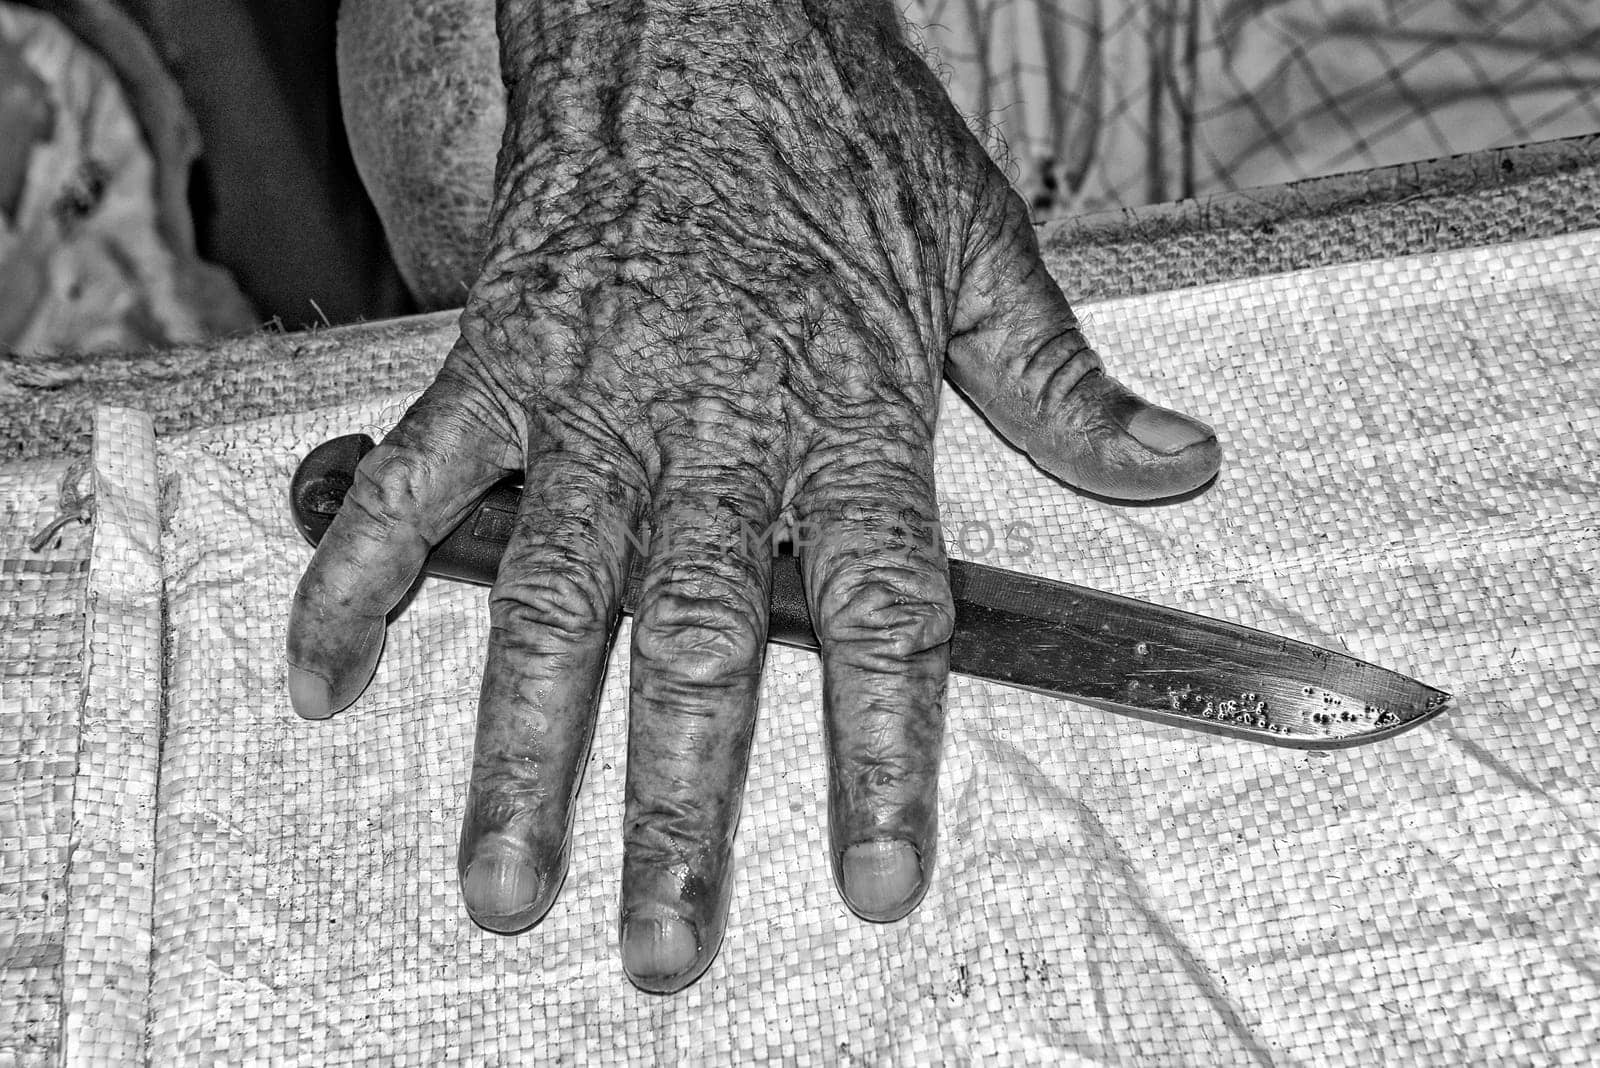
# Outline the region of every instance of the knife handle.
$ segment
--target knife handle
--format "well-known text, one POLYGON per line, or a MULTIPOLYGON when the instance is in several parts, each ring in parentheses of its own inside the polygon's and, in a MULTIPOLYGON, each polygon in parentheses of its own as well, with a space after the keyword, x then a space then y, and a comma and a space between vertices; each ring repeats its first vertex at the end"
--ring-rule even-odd
MULTIPOLYGON (((493 584, 517 514, 522 487, 520 478, 508 477, 495 484, 454 530, 430 552, 423 567, 424 574, 486 586, 493 584)), ((366 434, 351 434, 325 441, 303 459, 290 482, 291 513, 298 529, 313 546, 320 543, 353 483, 358 462, 376 445, 366 434)), ((813 650, 818 648, 796 556, 781 553, 773 558, 768 640, 813 650)), ((642 583, 643 561, 635 557, 623 595, 623 611, 631 615, 637 607, 642 583)))

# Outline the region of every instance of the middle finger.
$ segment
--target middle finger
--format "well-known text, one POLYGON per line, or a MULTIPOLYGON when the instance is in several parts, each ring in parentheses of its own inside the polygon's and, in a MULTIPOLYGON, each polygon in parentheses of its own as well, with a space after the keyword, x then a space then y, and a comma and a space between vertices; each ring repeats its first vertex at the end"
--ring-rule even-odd
POLYGON ((778 471, 759 431, 734 412, 715 418, 720 442, 693 441, 664 444, 648 565, 634 621, 621 938, 624 967, 637 986, 660 993, 680 989, 697 977, 714 955, 724 930, 730 891, 730 857, 748 763, 766 637, 772 548, 763 536, 778 513, 778 471))

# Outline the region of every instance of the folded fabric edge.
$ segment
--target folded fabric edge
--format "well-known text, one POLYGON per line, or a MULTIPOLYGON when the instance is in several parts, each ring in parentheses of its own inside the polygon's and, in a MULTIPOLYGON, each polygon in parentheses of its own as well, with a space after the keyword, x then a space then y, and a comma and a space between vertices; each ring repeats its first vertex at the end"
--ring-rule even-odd
POLYGON ((63 964, 60 1056, 63 1065, 144 1063, 145 1031, 150 987, 156 808, 163 684, 160 530, 155 434, 151 416, 135 409, 99 405, 94 412, 92 455, 94 513, 86 601, 84 673, 74 780, 63 964))

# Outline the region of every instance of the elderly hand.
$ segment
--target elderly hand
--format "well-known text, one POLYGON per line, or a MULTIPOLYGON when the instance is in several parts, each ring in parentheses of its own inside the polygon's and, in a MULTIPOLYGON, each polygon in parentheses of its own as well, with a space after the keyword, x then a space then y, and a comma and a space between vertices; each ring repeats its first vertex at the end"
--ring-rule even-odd
POLYGON ((874 0, 648 0, 628 5, 501 0, 499 25, 509 104, 487 255, 461 322, 461 338, 428 391, 360 466, 355 486, 298 587, 287 646, 294 708, 318 719, 352 703, 374 673, 388 613, 412 584, 428 552, 497 478, 521 469, 527 489, 492 597, 492 625, 459 862, 465 904, 478 924, 507 933, 535 923, 550 906, 567 868, 569 828, 623 586, 636 553, 645 577, 634 624, 620 949, 627 974, 647 991, 679 990, 706 969, 725 931, 733 841, 750 747, 766 633, 771 544, 748 533, 803 528, 802 568, 823 657, 832 865, 843 899, 864 919, 902 918, 925 894, 935 861, 936 788, 952 609, 933 486, 933 431, 941 379, 947 373, 1012 443, 1061 480, 1104 496, 1149 499, 1190 491, 1215 475, 1220 448, 1208 427, 1139 399, 1106 375, 1041 261, 1025 208, 968 131, 922 60, 902 41, 893 9, 874 0))

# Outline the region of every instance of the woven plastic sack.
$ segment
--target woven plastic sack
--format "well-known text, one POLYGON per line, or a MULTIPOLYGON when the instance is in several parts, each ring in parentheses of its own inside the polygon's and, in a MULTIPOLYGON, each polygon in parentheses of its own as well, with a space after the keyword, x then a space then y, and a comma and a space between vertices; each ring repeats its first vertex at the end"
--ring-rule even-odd
MULTIPOLYGON (((429 580, 394 627, 374 684, 358 704, 329 723, 302 723, 290 713, 281 666, 287 603, 309 554, 286 514, 285 487, 300 456, 327 436, 392 424, 406 398, 394 396, 118 448, 164 479, 165 713, 159 758, 122 738, 124 762, 107 769, 125 812, 157 811, 151 912, 125 907, 130 932, 147 919, 153 953, 97 939, 107 976, 128 962, 148 968, 148 1002, 127 1030, 153 1063, 949 1063, 1587 1063, 1597 1032, 1600 794, 1592 685, 1600 642, 1595 472, 1600 469, 1600 235, 1589 233, 1526 244, 1336 268, 1087 306, 1088 332, 1123 377, 1157 400, 1211 417, 1226 445, 1226 472, 1211 492, 1174 508, 1125 510, 1071 495, 1009 451, 952 395, 941 417, 938 471, 952 552, 1304 637, 1409 672, 1458 694, 1459 712, 1388 742, 1328 755, 1250 745, 1134 721, 968 679, 953 680, 940 809, 943 855, 924 906, 900 925, 865 925, 838 902, 826 867, 818 665, 808 653, 772 649, 739 841, 736 898, 723 951, 701 982, 672 998, 643 995, 625 981, 616 954, 627 663, 612 658, 562 898, 539 928, 513 939, 485 934, 467 920, 454 882, 454 854, 487 621, 484 590, 429 580), (1030 537, 980 543, 984 527, 1027 525, 1030 537)), ((139 431, 126 412, 101 412, 101 440, 139 431)), ((131 602, 101 609, 128 626, 131 602)))

